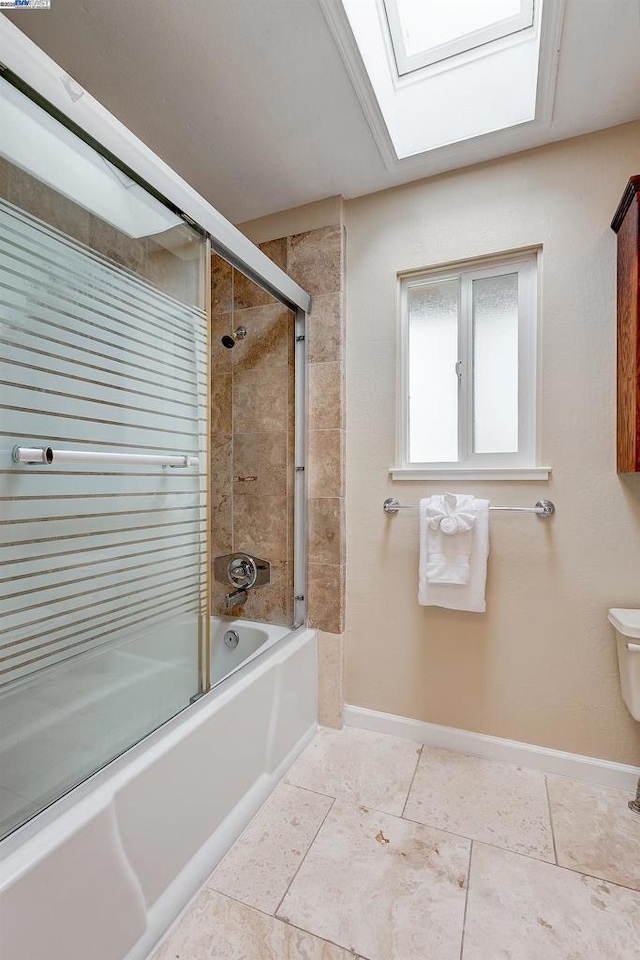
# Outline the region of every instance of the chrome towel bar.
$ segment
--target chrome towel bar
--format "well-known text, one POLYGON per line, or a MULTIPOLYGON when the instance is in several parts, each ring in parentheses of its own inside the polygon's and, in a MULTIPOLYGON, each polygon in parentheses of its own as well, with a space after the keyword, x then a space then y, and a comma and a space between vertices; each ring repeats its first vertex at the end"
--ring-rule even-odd
POLYGON ((158 455, 140 454, 126 454, 60 450, 49 447, 39 448, 30 448, 15 446, 12 453, 14 462, 29 464, 79 463, 92 463, 170 466, 178 468, 195 467, 199 466, 199 459, 195 456, 176 454, 162 454, 158 455))
MULTIPOLYGON (((509 511, 529 513, 534 513, 541 519, 547 519, 551 517, 555 514, 555 506, 553 502, 549 500, 541 500, 536 502, 535 506, 531 507, 503 506, 490 506, 490 510, 495 511, 509 511)), ((406 509, 418 509, 419 504, 402 504, 395 498, 390 497, 384 500, 383 507, 386 514, 393 515, 397 514, 399 510, 406 509)))

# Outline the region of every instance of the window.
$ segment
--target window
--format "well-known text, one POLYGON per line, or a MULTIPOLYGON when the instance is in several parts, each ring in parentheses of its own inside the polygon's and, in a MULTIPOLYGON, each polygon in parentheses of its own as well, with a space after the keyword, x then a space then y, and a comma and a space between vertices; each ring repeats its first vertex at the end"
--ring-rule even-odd
POLYGON ((528 253, 489 262, 467 264, 400 278, 401 305, 401 333, 398 430, 398 466, 391 470, 394 478, 415 479, 458 474, 530 479, 548 476, 548 469, 536 466, 536 313, 537 253, 528 253))
POLYGON ((485 0, 481 3, 476 0, 383 0, 398 74, 402 76, 434 63, 457 55, 531 27, 534 19, 534 0, 485 0))

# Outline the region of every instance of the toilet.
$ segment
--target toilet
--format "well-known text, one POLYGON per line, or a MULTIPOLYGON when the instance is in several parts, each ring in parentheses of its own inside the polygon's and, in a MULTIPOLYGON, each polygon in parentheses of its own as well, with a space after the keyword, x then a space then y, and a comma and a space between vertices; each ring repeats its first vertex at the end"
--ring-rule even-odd
POLYGON ((616 631, 617 651, 622 693, 625 704, 634 718, 640 722, 640 609, 625 609, 615 608, 609 610, 608 619, 616 631))

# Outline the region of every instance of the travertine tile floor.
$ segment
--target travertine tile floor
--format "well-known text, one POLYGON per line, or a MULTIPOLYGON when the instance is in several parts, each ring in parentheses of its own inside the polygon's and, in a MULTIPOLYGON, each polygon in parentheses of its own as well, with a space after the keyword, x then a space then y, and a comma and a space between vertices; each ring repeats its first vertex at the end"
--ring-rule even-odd
POLYGON ((460 755, 388 736, 348 728, 339 732, 322 728, 206 883, 196 900, 174 927, 152 960, 483 960, 638 960, 640 956, 640 818, 627 809, 628 794, 511 765, 460 755))

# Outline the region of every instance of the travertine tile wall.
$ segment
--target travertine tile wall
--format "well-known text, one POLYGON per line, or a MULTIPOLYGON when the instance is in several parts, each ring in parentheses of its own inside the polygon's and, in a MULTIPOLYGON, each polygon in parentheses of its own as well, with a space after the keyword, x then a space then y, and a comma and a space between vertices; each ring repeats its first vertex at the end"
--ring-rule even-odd
POLYGON ((342 727, 343 691, 343 636, 345 612, 345 487, 344 294, 344 238, 342 225, 337 225, 301 233, 288 238, 287 273, 310 293, 313 299, 309 325, 309 359, 308 374, 309 424, 307 460, 309 503, 308 607, 310 624, 319 629, 319 714, 321 724, 342 727))
MULTIPOLYGON (((294 315, 220 257, 212 257, 212 557, 242 550, 271 562, 271 584, 251 592, 244 606, 226 610, 222 601, 230 586, 212 582, 212 612, 227 613, 273 623, 293 624, 293 574, 294 380, 294 315), (226 350, 220 339, 242 325, 247 331, 247 337, 226 350)), ((286 239, 267 244, 264 251, 284 269, 286 265, 286 239)))
MULTIPOLYGON (((292 488, 293 476, 293 317, 265 293, 219 258, 214 256, 212 275, 213 329, 213 420, 212 424, 213 490, 213 556, 235 549, 250 549, 253 542, 257 555, 272 560, 265 548, 282 547, 283 493, 286 488, 287 550, 270 598, 265 587, 251 595, 243 611, 246 616, 285 622, 291 617, 293 540, 292 488), (240 325, 247 327, 251 335, 230 352, 220 346, 220 337, 240 325), (283 369, 288 364, 287 444, 283 446, 283 369), (253 418, 262 405, 258 426, 253 418), (239 367, 236 361, 246 355, 246 360, 239 367), (261 333, 251 334, 252 323, 261 333), (239 535, 255 539, 240 542, 239 535)), ((320 720, 331 727, 342 725, 345 552, 344 407, 344 243, 342 226, 336 225, 261 243, 260 248, 313 296, 309 333, 309 425, 307 465, 309 508, 308 606, 310 624, 319 629, 320 720)), ((220 601, 223 590, 214 590, 214 610, 221 612, 220 601)))
POLYGON ((344 395, 343 268, 343 244, 342 227, 336 226, 311 231, 288 238, 287 272, 311 294, 313 302, 309 326, 309 358, 308 381, 309 411, 308 458, 309 519, 309 616, 313 625, 331 634, 341 634, 344 626, 344 440, 345 436, 344 395))
POLYGON ((132 238, 6 160, 0 157, 0 196, 70 237, 86 245, 115 263, 134 272, 182 302, 204 307, 201 283, 200 241, 187 225, 179 225, 166 232, 170 236, 169 249, 163 246, 164 233, 153 237, 132 238))

